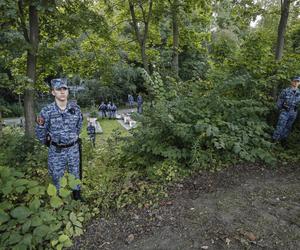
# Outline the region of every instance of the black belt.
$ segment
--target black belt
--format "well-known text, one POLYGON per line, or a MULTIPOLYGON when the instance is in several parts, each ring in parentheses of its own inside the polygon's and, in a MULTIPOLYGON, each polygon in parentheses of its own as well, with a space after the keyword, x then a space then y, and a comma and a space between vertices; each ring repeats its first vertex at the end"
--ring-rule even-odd
POLYGON ((73 146, 78 143, 78 140, 76 140, 76 141, 69 144, 59 144, 55 142, 51 141, 51 145, 52 145, 58 148, 68 148, 73 146))
POLYGON ((295 113, 298 109, 298 107, 283 107, 284 110, 288 112, 291 111, 295 111, 295 113))

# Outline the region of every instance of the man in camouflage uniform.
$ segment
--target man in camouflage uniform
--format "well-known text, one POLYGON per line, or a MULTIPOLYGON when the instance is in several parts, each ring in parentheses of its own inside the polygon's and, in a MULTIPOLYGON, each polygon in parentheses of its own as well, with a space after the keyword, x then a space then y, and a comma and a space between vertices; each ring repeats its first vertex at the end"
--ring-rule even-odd
POLYGON ((142 108, 143 103, 143 99, 140 93, 137 98, 137 112, 140 114, 142 114, 143 109, 142 108))
POLYGON ((291 81, 291 86, 283 90, 280 94, 277 102, 277 106, 280 111, 280 114, 278 120, 277 125, 272 137, 275 142, 277 141, 281 141, 284 145, 289 134, 291 130, 293 124, 297 116, 297 107, 300 101, 300 92, 298 88, 298 87, 300 83, 300 77, 294 77, 291 81))
MULTIPOLYGON (((60 179, 62 178, 67 167, 69 173, 73 174, 78 180, 80 177, 80 167, 79 136, 83 120, 81 111, 79 106, 75 103, 67 101, 69 92, 66 80, 64 79, 53 79, 51 82, 52 94, 55 98, 55 101, 42 109, 37 119, 36 132, 37 137, 40 142, 49 146, 48 155, 48 167, 49 173, 58 191, 60 187, 60 179)), ((73 198, 76 200, 81 200, 80 191, 80 186, 77 186, 73 192, 73 198)))
POLYGON ((88 126, 87 127, 87 132, 91 141, 92 141, 94 147, 95 147, 96 133, 96 129, 94 125, 93 126, 92 122, 89 122, 88 126))
POLYGON ((99 107, 99 111, 101 111, 101 116, 102 118, 106 117, 106 115, 107 105, 103 102, 102 102, 99 107))
POLYGON ((128 98, 129 108, 133 108, 134 100, 133 96, 130 94, 128 94, 128 98))
POLYGON ((113 118, 112 117, 112 106, 111 102, 108 102, 107 106, 107 110, 109 119, 113 118))
POLYGON ((111 110, 111 114, 112 118, 116 118, 117 106, 113 103, 112 102, 111 110))

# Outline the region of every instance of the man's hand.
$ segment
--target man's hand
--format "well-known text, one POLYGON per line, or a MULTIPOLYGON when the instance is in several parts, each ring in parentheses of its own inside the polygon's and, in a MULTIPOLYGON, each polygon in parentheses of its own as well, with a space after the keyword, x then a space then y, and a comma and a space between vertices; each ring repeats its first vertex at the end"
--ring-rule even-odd
POLYGON ((287 102, 283 102, 282 107, 283 109, 288 110, 289 108, 287 102))
POLYGON ((43 126, 45 124, 45 120, 42 116, 38 116, 36 119, 36 123, 41 126, 43 126))

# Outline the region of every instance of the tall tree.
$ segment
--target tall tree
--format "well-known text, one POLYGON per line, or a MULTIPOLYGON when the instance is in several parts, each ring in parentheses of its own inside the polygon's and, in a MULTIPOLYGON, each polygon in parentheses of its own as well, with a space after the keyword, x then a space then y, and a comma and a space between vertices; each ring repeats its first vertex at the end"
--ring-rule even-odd
POLYGON ((281 14, 280 21, 278 27, 277 43, 276 44, 275 58, 276 60, 280 60, 282 58, 284 45, 284 39, 287 25, 289 13, 289 11, 291 0, 281 0, 281 14))
POLYGON ((29 137, 34 137, 34 116, 35 118, 34 109, 34 85, 36 81, 36 76, 37 54, 39 41, 38 38, 39 31, 38 12, 36 7, 33 1, 29 1, 29 9, 28 13, 29 25, 29 30, 27 29, 25 13, 25 5, 23 0, 19 0, 18 2, 20 18, 21 27, 23 31, 24 38, 27 42, 29 46, 27 50, 27 63, 26 74, 28 78, 29 83, 24 91, 24 104, 25 126, 25 135, 29 137))
POLYGON ((141 0, 136 2, 132 0, 128 0, 131 17, 132 21, 132 25, 134 29, 136 37, 137 40, 141 51, 141 55, 144 69, 149 73, 150 73, 149 69, 149 65, 148 58, 146 51, 146 44, 148 36, 150 20, 151 20, 152 12, 153 1, 152 0, 148 0, 148 11, 146 12, 144 8, 144 5, 141 0), (137 19, 136 10, 135 8, 136 6, 137 5, 141 11, 141 15, 142 15, 141 21, 137 19))
POLYGON ((173 0, 172 4, 170 0, 169 1, 171 5, 172 21, 173 40, 173 46, 172 65, 172 69, 176 77, 178 77, 179 68, 178 63, 179 65, 179 28, 178 19, 179 5, 179 1, 177 0, 173 0))

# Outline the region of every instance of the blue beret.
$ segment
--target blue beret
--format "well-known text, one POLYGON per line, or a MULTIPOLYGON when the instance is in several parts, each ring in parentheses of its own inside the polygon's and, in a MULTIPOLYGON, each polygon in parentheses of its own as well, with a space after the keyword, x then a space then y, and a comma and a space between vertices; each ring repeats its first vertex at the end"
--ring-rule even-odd
POLYGON ((67 80, 65 79, 57 78, 59 79, 52 79, 51 82, 51 86, 53 89, 68 88, 67 84, 67 80))
POLYGON ((296 76, 292 78, 292 81, 300 81, 300 76, 296 76))

